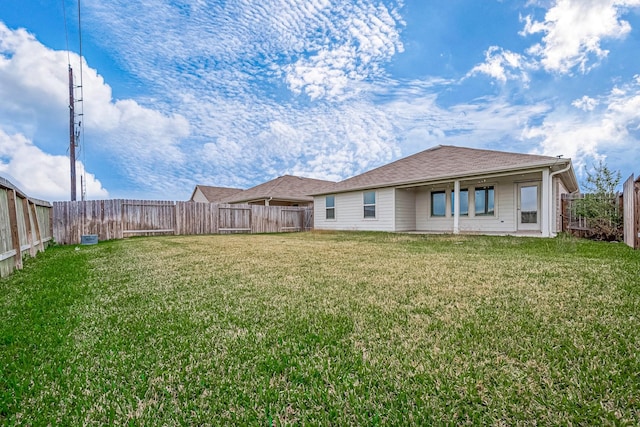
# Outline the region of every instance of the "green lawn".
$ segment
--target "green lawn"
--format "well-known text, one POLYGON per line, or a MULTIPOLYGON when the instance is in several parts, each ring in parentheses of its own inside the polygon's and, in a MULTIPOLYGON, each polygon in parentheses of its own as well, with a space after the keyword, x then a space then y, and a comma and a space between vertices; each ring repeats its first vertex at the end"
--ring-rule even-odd
POLYGON ((53 247, 8 278, 0 280, 0 424, 57 425, 107 424, 125 425, 426 425, 430 424, 557 425, 637 425, 640 421, 640 254, 621 244, 587 242, 568 238, 544 239, 504 237, 421 236, 374 233, 318 233, 143 238, 101 243, 97 246, 53 247))

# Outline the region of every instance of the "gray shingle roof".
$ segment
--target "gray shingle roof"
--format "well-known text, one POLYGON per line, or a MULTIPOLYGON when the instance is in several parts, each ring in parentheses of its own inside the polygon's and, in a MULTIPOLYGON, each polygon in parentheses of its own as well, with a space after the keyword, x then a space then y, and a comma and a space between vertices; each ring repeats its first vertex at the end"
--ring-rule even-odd
POLYGON ((191 199, 194 197, 196 190, 200 190, 204 196, 210 203, 219 202, 243 190, 238 188, 220 187, 214 186, 196 185, 193 193, 191 199))
POLYGON ((439 145, 337 183, 324 191, 315 193, 316 195, 392 186, 409 184, 484 174, 553 165, 564 166, 569 163, 570 159, 528 154, 524 154, 444 145, 439 145))
POLYGON ((313 201, 311 194, 323 192, 326 188, 336 183, 335 182, 288 175, 285 175, 272 180, 227 197, 224 201, 226 203, 238 203, 273 198, 271 199, 294 201, 313 201))

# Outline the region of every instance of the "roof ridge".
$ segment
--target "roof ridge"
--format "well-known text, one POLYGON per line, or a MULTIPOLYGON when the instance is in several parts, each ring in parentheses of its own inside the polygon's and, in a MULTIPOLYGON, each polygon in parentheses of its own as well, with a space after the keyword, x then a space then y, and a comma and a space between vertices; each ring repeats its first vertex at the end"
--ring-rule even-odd
POLYGON ((208 185, 196 184, 196 187, 199 188, 213 188, 226 189, 243 190, 243 189, 235 187, 220 186, 212 185, 208 185))
POLYGON ((524 153, 512 151, 508 151, 486 148, 478 148, 466 147, 454 145, 440 145, 436 147, 446 147, 459 149, 464 150, 471 150, 492 153, 506 154, 528 156, 532 156, 543 157, 551 159, 553 158, 557 158, 557 156, 553 156, 541 154, 528 153, 524 153))
POLYGON ((273 185, 270 189, 269 187, 269 192, 272 193, 279 187, 284 183, 286 177, 295 177, 291 175, 283 175, 272 181, 275 181, 275 185, 273 185))

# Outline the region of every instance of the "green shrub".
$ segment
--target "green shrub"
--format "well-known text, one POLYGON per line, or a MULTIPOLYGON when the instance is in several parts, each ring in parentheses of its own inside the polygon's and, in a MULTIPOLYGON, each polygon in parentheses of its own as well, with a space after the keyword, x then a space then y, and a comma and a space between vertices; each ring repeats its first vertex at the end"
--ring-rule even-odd
POLYGON ((594 167, 592 172, 587 171, 587 178, 583 186, 587 192, 583 198, 576 200, 573 206, 574 214, 585 218, 589 229, 585 237, 596 240, 615 241, 621 241, 623 237, 623 218, 619 200, 619 196, 616 190, 620 182, 620 171, 613 172, 601 161, 594 167))

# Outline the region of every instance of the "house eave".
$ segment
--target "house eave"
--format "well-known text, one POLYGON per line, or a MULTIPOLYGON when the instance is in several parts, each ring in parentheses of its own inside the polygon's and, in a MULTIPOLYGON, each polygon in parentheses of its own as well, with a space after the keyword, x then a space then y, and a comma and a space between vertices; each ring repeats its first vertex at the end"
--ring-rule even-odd
POLYGON ((282 202, 305 203, 313 202, 313 197, 306 198, 284 197, 272 197, 268 196, 266 197, 254 198, 250 199, 236 200, 231 200, 224 202, 231 204, 242 204, 244 203, 249 204, 259 202, 267 202, 265 201, 273 202, 277 201, 282 202))
POLYGON ((197 185, 196 185, 193 191, 189 200, 192 201, 194 200, 194 196, 195 196, 197 191, 199 190, 199 186, 197 185))
MULTIPOLYGON (((459 180, 483 179, 496 178, 502 176, 507 176, 517 174, 536 172, 541 171, 545 168, 551 168, 555 166, 566 167, 567 163, 571 163, 571 159, 561 159, 564 161, 544 162, 534 163, 520 167, 509 167, 483 171, 476 171, 464 174, 458 174, 437 176, 431 178, 378 184, 374 185, 373 184, 334 191, 327 191, 313 195, 314 197, 332 194, 337 194, 382 188, 396 187, 397 188, 405 188, 416 187, 426 185, 434 185, 459 180)), ((571 180, 577 190, 578 188, 574 173, 570 173, 571 180)))
POLYGON ((580 191, 579 184, 578 184, 575 172, 572 162, 570 162, 571 167, 570 167, 569 171, 566 172, 560 175, 568 177, 569 185, 570 183, 571 188, 566 188, 572 193, 578 192, 580 191))

